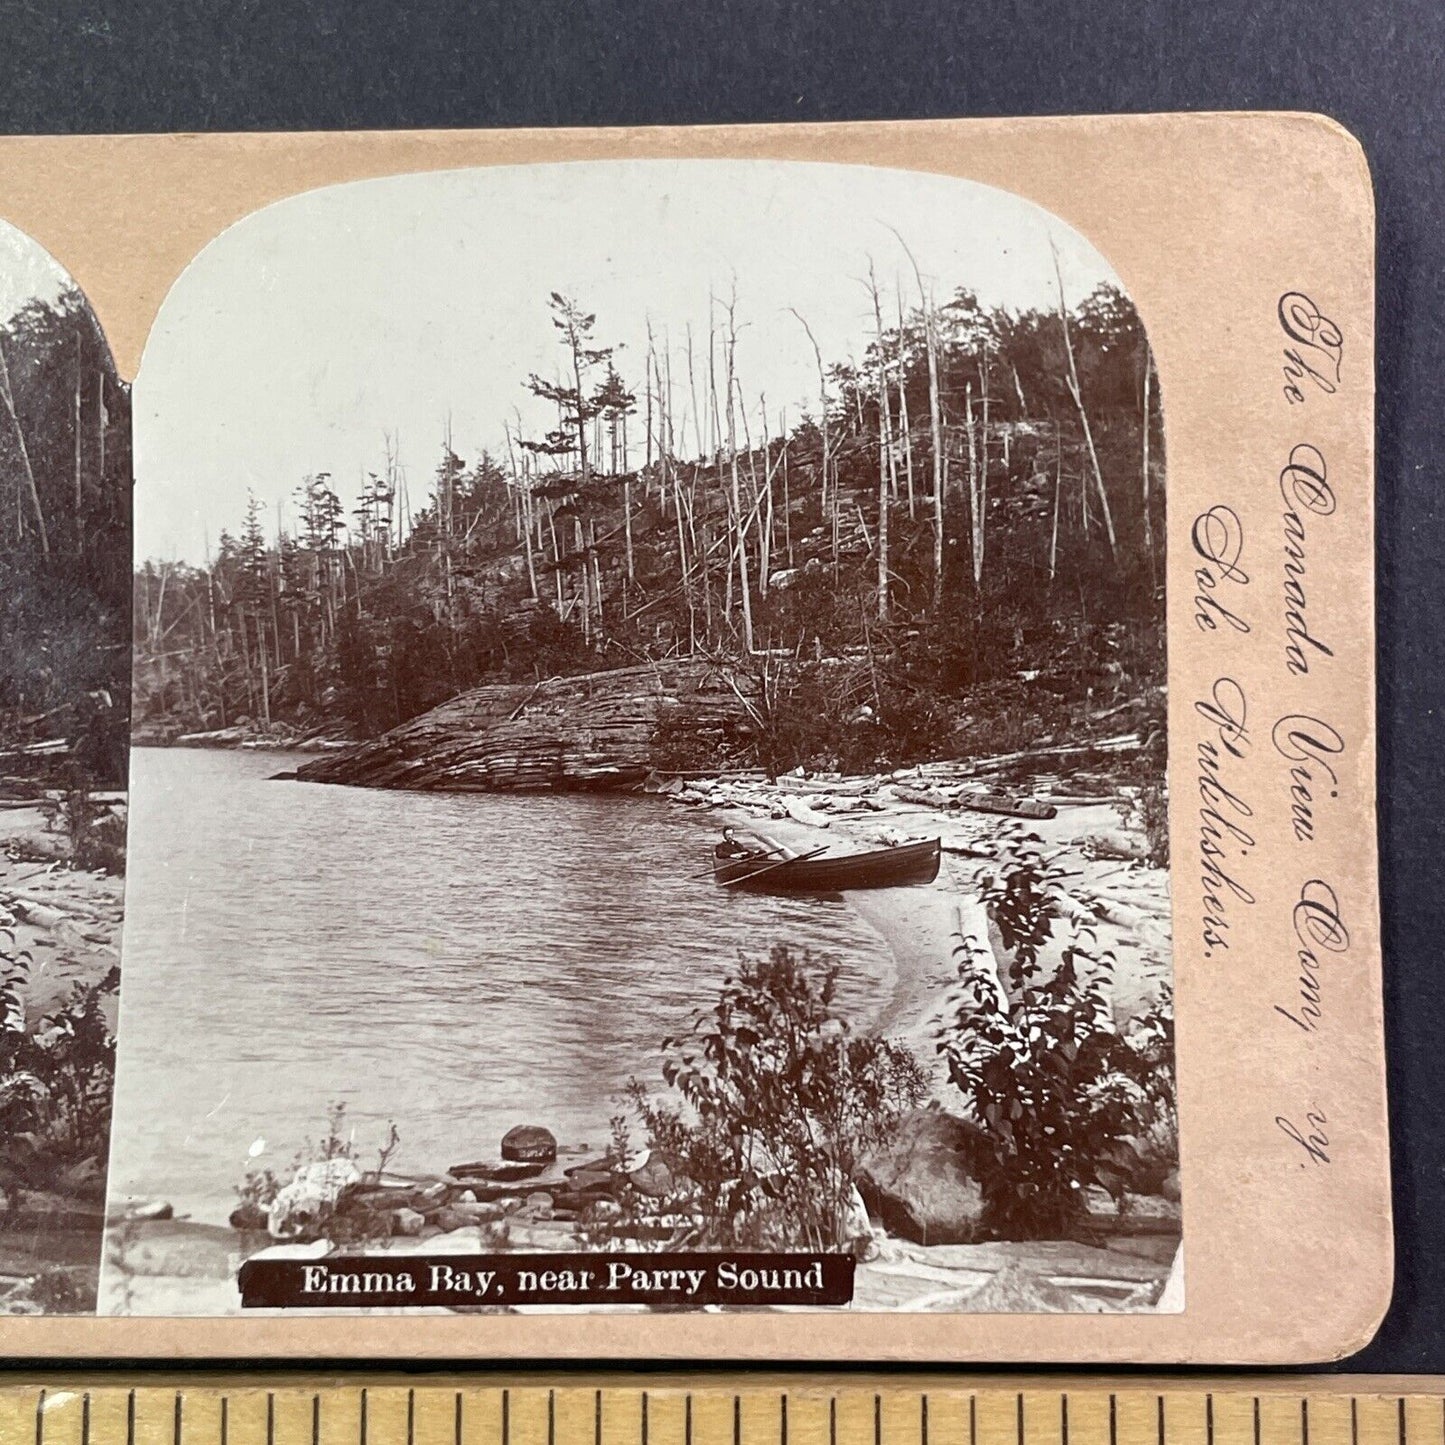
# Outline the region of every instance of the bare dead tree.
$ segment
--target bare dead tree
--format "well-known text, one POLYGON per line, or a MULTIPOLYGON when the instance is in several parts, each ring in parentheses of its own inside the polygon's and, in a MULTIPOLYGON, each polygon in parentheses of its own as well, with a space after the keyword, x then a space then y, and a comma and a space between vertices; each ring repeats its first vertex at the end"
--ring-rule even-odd
POLYGON ((18 417, 10 375, 4 353, 3 340, 0 340, 0 399, 3 403, 15 436, 23 470, 27 484, 43 556, 50 557, 50 543, 33 467, 23 428, 18 417))
MULTIPOLYGON (((803 327, 815 354, 819 380, 820 411, 819 424, 822 452, 820 505, 825 516, 828 512, 830 459, 830 442, 828 418, 828 397, 825 368, 820 347, 806 319, 793 307, 790 311, 803 327)), ((836 480, 832 489, 832 558, 835 572, 838 564, 838 503, 836 480)))
POLYGON ((77 554, 85 551, 85 535, 83 505, 82 464, 82 336, 78 329, 75 334, 75 365, 73 399, 74 463, 74 523, 77 554))
POLYGON ((1057 286, 1060 320, 1068 368, 1066 385, 1078 413, 1099 499, 1111 556, 1117 556, 1117 541, 1109 502, 1087 412, 1082 401, 1071 338, 1057 247, 1051 236, 1050 241, 1057 286))
POLYGON ((891 421, 879 292, 873 263, 870 256, 868 282, 875 318, 875 339, 877 351, 877 390, 879 410, 879 454, 877 568, 877 606, 879 621, 888 622, 890 613, 889 574, 889 516, 890 492, 887 460, 891 446, 891 421))
POLYGON ((944 523, 944 465, 943 422, 939 380, 937 323, 935 310, 930 295, 926 292, 917 260, 901 235, 895 230, 895 234, 911 263, 918 288, 923 316, 929 376, 930 416, 932 435, 934 534, 933 538, 934 606, 941 602, 943 583, 944 523))
POLYGON ((727 329, 725 340, 727 407, 727 441, 732 511, 735 524, 735 555, 743 621, 744 646, 750 654, 754 649, 754 642, 746 540, 746 523, 741 506, 735 420, 734 398, 736 387, 735 358, 736 336, 736 284, 726 305, 727 329))
POLYGON ((913 460, 911 441, 911 428, 908 409, 904 338, 904 319, 901 287, 896 287, 898 318, 898 385, 900 424, 904 454, 908 511, 910 521, 916 519, 913 460))
POLYGON ((1144 347, 1142 396, 1142 437, 1141 500, 1145 548, 1150 568, 1151 582, 1157 582, 1156 562, 1150 504, 1151 481, 1150 476, 1151 385, 1152 353, 1146 340, 1144 347))

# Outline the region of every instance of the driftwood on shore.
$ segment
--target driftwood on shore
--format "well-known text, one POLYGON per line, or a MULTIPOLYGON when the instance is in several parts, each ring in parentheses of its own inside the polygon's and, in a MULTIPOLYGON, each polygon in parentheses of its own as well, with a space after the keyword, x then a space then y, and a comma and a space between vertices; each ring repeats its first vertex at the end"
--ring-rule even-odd
POLYGON ((664 723, 711 742, 744 739, 752 725, 746 700, 719 667, 691 658, 529 683, 491 685, 471 690, 381 737, 342 754, 309 760, 296 771, 300 780, 403 789, 465 791, 577 791, 616 788, 642 783, 652 769, 658 727, 664 723))

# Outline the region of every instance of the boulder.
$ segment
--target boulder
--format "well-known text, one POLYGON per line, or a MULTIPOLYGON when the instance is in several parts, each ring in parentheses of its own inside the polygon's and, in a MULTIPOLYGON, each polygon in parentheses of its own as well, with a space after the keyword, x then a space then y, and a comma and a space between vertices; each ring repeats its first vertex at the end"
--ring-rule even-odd
POLYGON ((553 1210, 553 1200, 550 1194, 538 1191, 527 1196, 518 1213, 523 1217, 535 1220, 547 1220, 551 1218, 553 1210))
POLYGON ((467 1223, 472 1225, 490 1222, 502 1218, 505 1212, 499 1204, 471 1201, 455 1201, 445 1212, 450 1216, 462 1216, 467 1223))
POLYGON ((229 1224, 234 1229, 242 1231, 257 1231, 266 1230, 268 1225, 268 1216, 266 1210, 253 1201, 244 1201, 229 1215, 229 1224))
POLYGON ((392 1229, 394 1234, 405 1236, 420 1236, 427 1224, 426 1217, 418 1211, 405 1207, 396 1211, 392 1216, 392 1229))
POLYGON ((131 1206, 126 1212, 126 1219, 133 1221, 165 1221, 173 1218, 173 1208, 170 1203, 163 1201, 146 1201, 131 1206))
POLYGON ((446 1233, 492 1221, 502 1217, 496 1206, 474 1204, 459 1204, 441 1207, 428 1216, 428 1223, 446 1233))
POLYGON ((425 1217, 427 1225, 441 1232, 446 1232, 465 1227, 472 1222, 466 1215, 447 1206, 432 1207, 425 1217))
POLYGON ((966 1299, 966 1308, 969 1313, 1008 1314, 1077 1312, 1090 1308, 1080 1298, 1056 1285, 1041 1273, 1030 1269, 1018 1260, 1011 1260, 966 1299))
POLYGON ((416 1207, 423 1202, 420 1191, 413 1187, 402 1185, 363 1185, 348 1187, 343 1196, 338 1198, 337 1205, 349 1212, 353 1210, 389 1212, 400 1207, 416 1207))
POLYGON ((980 1128, 937 1107, 917 1110, 902 1118, 885 1144, 869 1152, 859 1163, 856 1181, 866 1208, 891 1234, 924 1245, 972 1243, 984 1237, 984 1201, 979 1179, 986 1145, 980 1128))
POLYGON ((516 1163, 550 1163, 557 1158, 557 1142, 555 1136, 546 1128, 536 1125, 519 1125, 508 1131, 501 1141, 501 1154, 504 1161, 516 1163))
POLYGON ((361 1171, 350 1158, 333 1158, 304 1165, 299 1169, 291 1182, 279 1191, 269 1207, 267 1227, 273 1238, 283 1239, 303 1237, 324 1222, 342 1193, 361 1179, 361 1171))
POLYGON ((627 1174, 628 1181, 637 1192, 649 1198, 663 1199, 674 1191, 675 1183, 673 1172, 664 1158, 655 1151, 649 1151, 627 1174))

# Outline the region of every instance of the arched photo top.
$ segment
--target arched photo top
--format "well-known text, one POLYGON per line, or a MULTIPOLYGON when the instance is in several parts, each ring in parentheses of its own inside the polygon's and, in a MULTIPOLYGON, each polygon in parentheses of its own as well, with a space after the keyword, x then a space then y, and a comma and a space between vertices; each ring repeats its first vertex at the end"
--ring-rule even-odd
MULTIPOLYGON (((132 1012, 118 1095, 113 1192, 182 1202, 195 1220, 299 1238, 318 1229, 294 1152, 336 1098, 394 1168, 434 1177, 478 1141, 586 1156, 623 1110, 651 1160, 660 1215, 696 1217, 689 1247, 874 1252, 875 1226, 911 1248, 1011 1240, 1029 1266, 949 1305, 988 1313, 1176 1309, 1181 1303, 1168 919, 1162 446, 1147 343, 1117 276, 1088 240, 1020 197, 955 179, 825 163, 631 161, 474 170, 352 183, 275 204, 230 229, 195 260, 163 303, 139 371, 137 739, 240 747, 235 756, 136 747, 136 817, 165 804, 165 827, 137 833, 131 901, 132 1012), (1041 1241, 1086 1240, 1088 1191, 1133 1154, 1123 1186, 1156 1197, 1166 1248, 1102 1290, 1053 1284, 1041 1241), (874 1146, 965 1160, 985 1123, 993 1172, 937 1186, 944 1217, 921 1220, 861 1163, 874 1146), (1058 878, 1104 879, 1122 857, 1138 863, 1148 894, 1130 916, 1078 937, 1052 891, 1058 878), (1147 1080, 1098 1128, 1094 1104, 1116 1076, 1147 1080), (386 1039, 362 1025, 368 980, 385 980, 386 1039), (1065 811, 1049 795, 1072 772, 1098 803, 1065 811), (230 1105, 196 1117, 203 1075, 224 1078, 230 1105), (268 1024, 228 1038, 192 1010, 268 1024), (306 745, 279 773, 246 750, 306 745), (1032 1025, 1040 1010, 1070 1019, 1065 1041, 1032 1025), (176 1101, 172 1128, 149 1129, 157 1098, 176 1101), (733 816, 687 815, 694 802, 731 803, 733 816), (209 1047, 192 1058, 166 1041, 203 1035, 209 1047)), ((566 1184, 548 1185, 549 1248, 599 1247, 638 1236, 617 1195, 595 1233, 566 1184)), ((859 1308, 935 1308, 938 1288, 859 1272, 859 1308)), ((161 1294, 133 1295, 122 1241, 112 1307, 164 1313, 161 1294)), ((381 1230, 453 1229, 408 1207, 381 1230)))
POLYGON ((137 383, 148 417, 138 462, 137 557, 199 560, 222 522, 238 527, 248 487, 274 510, 278 475, 330 471, 349 505, 357 478, 377 467, 383 429, 399 438, 405 464, 431 470, 446 414, 454 435, 501 455, 505 426, 540 427, 545 409, 519 383, 556 367, 546 304, 555 290, 575 300, 618 353, 618 367, 636 391, 648 348, 671 349, 678 392, 690 337, 696 392, 685 427, 694 445, 710 335, 719 332, 723 308, 736 298, 735 373, 753 411, 764 396, 776 418, 818 409, 818 365, 860 365, 877 323, 867 283, 872 265, 885 331, 914 322, 930 307, 962 324, 960 302, 1016 319, 1080 307, 1090 298, 1123 310, 1143 338, 1118 274, 1087 238, 1030 200, 988 185, 917 172, 812 162, 640 160, 555 163, 410 174, 341 184, 276 202, 233 225, 198 255, 165 298, 147 342, 137 383))

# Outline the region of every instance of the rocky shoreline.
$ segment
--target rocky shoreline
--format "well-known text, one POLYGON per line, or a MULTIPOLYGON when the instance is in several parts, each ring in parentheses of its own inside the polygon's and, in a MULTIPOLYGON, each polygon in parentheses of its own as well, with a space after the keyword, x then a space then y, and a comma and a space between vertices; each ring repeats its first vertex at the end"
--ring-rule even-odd
MULTIPOLYGON (((540 1125, 520 1125, 504 1136, 497 1157, 455 1165, 442 1176, 415 1178, 361 1170, 349 1158, 304 1164, 267 1206, 244 1203, 233 1213, 230 1230, 173 1218, 165 1204, 140 1205, 111 1220, 102 1312, 215 1315, 237 1308, 236 1271, 250 1258, 321 1258, 334 1253, 383 1257, 632 1248, 688 1248, 692 1221, 663 1212, 674 1181, 665 1160, 644 1150, 624 1163, 579 1146, 562 1146, 540 1125), (652 1217, 634 1207, 638 1199, 654 1207, 652 1217)), ((853 1309, 1114 1312, 1180 1308, 1178 1200, 1128 1198, 1123 1209, 1103 1196, 1090 1200, 1088 1239, 1001 1242, 979 1235, 977 1193, 960 1172, 958 1122, 934 1107, 908 1119, 896 1144, 864 1161, 849 1246, 858 1259, 853 1309)))
MULTIPOLYGON (((42 800, 19 800, 0 811, 0 907, 13 921, 13 953, 30 961, 21 993, 27 1027, 36 1029, 78 989, 103 988, 98 1001, 108 1029, 115 1031, 117 995, 110 983, 119 965, 124 886, 123 876, 71 867, 69 839, 49 827, 42 800)), ((0 1162, 0 1313, 87 1312, 95 1294, 101 1259, 105 1193, 105 1158, 81 1157, 58 1169, 38 1169, 12 1146, 0 1162)), ((91 801, 112 816, 124 816, 124 794, 105 794, 91 801)))
POLYGON ((417 790, 538 792, 613 790, 641 785, 657 763, 659 733, 686 733, 691 746, 722 750, 746 737, 751 727, 751 704, 732 669, 690 657, 579 675, 548 678, 530 684, 500 683, 472 689, 389 732, 335 756, 308 761, 297 772, 302 781, 417 790))

